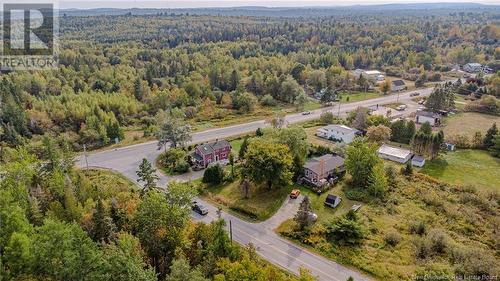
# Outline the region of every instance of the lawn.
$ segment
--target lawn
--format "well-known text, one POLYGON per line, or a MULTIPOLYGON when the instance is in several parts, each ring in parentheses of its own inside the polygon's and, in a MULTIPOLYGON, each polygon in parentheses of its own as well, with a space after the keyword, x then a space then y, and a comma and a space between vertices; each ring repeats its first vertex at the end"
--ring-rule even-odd
POLYGON ((248 198, 245 198, 239 180, 234 181, 211 187, 205 187, 202 197, 207 200, 230 212, 235 214, 244 219, 251 221, 263 221, 271 217, 281 206, 292 188, 293 187, 276 187, 272 190, 269 191, 265 186, 257 186, 251 185, 248 198))
POLYGON ((351 102, 356 102, 370 99, 377 98, 383 96, 383 94, 379 92, 354 92, 356 93, 342 94, 342 98, 341 101, 342 103, 351 102))
POLYGON ((500 191, 500 159, 492 157, 488 152, 480 150, 458 150, 454 152, 449 152, 432 161, 427 161, 421 172, 433 177, 452 184, 470 185, 489 190, 493 190, 500 191))
POLYGON ((468 112, 460 113, 445 118, 444 127, 443 129, 445 136, 461 134, 465 134, 471 137, 478 131, 482 132, 483 136, 484 136, 486 132, 495 122, 500 126, 500 117, 496 116, 478 113, 468 112))

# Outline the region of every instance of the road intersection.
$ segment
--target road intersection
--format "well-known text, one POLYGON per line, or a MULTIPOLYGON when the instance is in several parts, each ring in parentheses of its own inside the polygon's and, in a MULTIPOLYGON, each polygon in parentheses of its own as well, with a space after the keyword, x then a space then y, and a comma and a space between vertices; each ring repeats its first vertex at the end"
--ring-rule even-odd
MULTIPOLYGON (((295 215, 300 199, 287 199, 279 211, 271 218, 265 222, 257 223, 248 222, 230 214, 222 212, 222 216, 227 222, 231 221, 233 236, 233 240, 243 245, 251 243, 255 246, 258 254, 268 261, 291 272, 298 274, 301 267, 308 269, 313 275, 318 276, 320 280, 344 281, 351 277, 355 280, 370 280, 370 278, 354 270, 313 253, 277 235, 274 230, 280 223, 295 215)), ((144 157, 154 164, 156 159, 161 152, 158 148, 156 141, 143 143, 89 154, 86 160, 83 155, 78 157, 76 165, 81 168, 85 168, 87 159, 89 167, 109 169, 116 171, 137 182, 136 170, 144 157)), ((418 106, 412 99, 411 92, 400 93, 399 98, 395 95, 390 95, 352 103, 342 104, 339 111, 338 105, 317 109, 306 115, 299 113, 287 115, 285 118, 288 124, 298 123, 319 118, 322 113, 327 111, 344 116, 348 112, 360 107, 365 107, 393 103, 397 101, 410 105, 403 114, 407 115, 416 111, 418 106)), ((264 120, 252 122, 198 132, 193 134, 191 144, 200 143, 216 139, 221 139, 253 132, 258 128, 270 125, 264 120)), ((158 172, 160 186, 165 186, 171 180, 187 181, 201 177, 202 171, 190 173, 186 176, 166 176, 158 172)), ((194 220, 209 222, 216 219, 216 207, 203 202, 209 209, 209 214, 203 217, 193 213, 194 220)), ((432 88, 419 89, 420 96, 426 96, 430 94, 432 88)))

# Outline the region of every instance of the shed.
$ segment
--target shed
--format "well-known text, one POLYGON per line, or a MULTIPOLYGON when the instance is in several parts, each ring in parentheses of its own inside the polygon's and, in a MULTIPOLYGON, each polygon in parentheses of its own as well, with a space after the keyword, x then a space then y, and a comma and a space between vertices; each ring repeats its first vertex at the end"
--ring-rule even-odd
POLYGON ((409 150, 401 148, 389 146, 384 144, 378 149, 378 153, 379 157, 384 159, 393 161, 404 164, 405 163, 409 160, 410 160, 413 155, 413 153, 409 150))
POLYGON ((421 156, 416 155, 412 158, 412 162, 411 162, 413 166, 419 167, 423 167, 425 163, 425 158, 421 156))
POLYGON ((335 208, 340 204, 341 200, 342 200, 340 196, 337 196, 332 194, 328 194, 325 200, 324 204, 327 206, 332 207, 330 208, 335 208))

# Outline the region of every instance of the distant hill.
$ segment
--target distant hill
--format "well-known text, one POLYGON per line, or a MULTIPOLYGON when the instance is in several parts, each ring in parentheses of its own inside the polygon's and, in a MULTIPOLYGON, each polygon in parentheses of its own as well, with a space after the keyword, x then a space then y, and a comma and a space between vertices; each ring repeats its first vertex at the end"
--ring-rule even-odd
POLYGON ((235 16, 252 16, 275 17, 322 17, 356 13, 365 14, 383 14, 399 16, 407 14, 415 15, 415 11, 427 11, 421 16, 432 15, 436 15, 453 12, 479 12, 498 13, 500 16, 500 5, 488 5, 476 3, 418 3, 414 4, 394 4, 341 6, 331 7, 259 7, 255 6, 222 8, 177 8, 173 9, 155 8, 133 8, 129 9, 109 8, 85 9, 62 9, 60 13, 70 16, 120 15, 131 14, 133 15, 166 14, 185 14, 208 15, 235 16))

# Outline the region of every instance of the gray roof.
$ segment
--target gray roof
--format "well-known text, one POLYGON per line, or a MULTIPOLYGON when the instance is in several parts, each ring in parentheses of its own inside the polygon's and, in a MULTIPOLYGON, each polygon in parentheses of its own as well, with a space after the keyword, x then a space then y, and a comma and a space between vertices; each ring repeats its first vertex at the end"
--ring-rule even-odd
POLYGON ((230 143, 228 141, 224 140, 216 140, 216 141, 198 145, 198 149, 204 154, 209 154, 213 152, 216 150, 227 147, 231 147, 230 143))
POLYGON ((393 80, 392 83, 393 85, 398 86, 402 86, 406 85, 404 81, 402 80, 393 80))
POLYGON ((339 156, 330 154, 327 154, 320 157, 317 157, 310 160, 305 163, 304 168, 306 168, 316 173, 317 174, 321 174, 325 172, 333 170, 340 167, 344 165, 345 159, 339 156))
POLYGON ((406 149, 395 147, 389 146, 385 144, 384 144, 378 149, 378 153, 392 156, 400 158, 406 158, 410 153, 411 155, 411 151, 406 149))
POLYGON ((425 158, 421 156, 415 155, 412 159, 412 161, 419 162, 424 162, 425 160, 425 158))
POLYGON ((347 126, 343 125, 333 124, 335 125, 330 125, 322 127, 319 129, 334 131, 336 131, 344 133, 355 133, 359 131, 357 129, 351 128, 347 126))
POLYGON ((438 114, 433 112, 419 110, 419 111, 416 112, 416 113, 417 116, 421 116, 433 118, 439 118, 442 116, 438 114))

